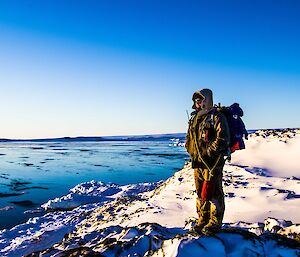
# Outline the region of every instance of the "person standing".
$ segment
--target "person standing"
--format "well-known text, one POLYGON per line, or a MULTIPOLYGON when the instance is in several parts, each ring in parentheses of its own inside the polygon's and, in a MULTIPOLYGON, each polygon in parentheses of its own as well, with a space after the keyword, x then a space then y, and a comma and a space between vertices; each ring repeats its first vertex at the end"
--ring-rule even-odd
POLYGON ((197 196, 196 203, 196 207, 199 218, 193 230, 198 233, 210 235, 218 231, 221 227, 225 209, 224 194, 223 192, 222 181, 223 168, 225 163, 225 156, 228 152, 230 134, 226 117, 213 106, 213 92, 209 89, 202 89, 194 93, 192 97, 194 111, 189 121, 189 125, 187 134, 185 146, 190 156, 192 163, 192 167, 194 171, 195 184, 197 196))

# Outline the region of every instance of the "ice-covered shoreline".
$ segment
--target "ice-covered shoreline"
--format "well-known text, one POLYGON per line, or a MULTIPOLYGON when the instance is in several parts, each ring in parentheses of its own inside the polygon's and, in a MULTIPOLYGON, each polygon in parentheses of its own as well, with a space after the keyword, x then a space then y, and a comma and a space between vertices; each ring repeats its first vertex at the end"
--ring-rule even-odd
MULTIPOLYGON (((82 241, 86 247, 94 246, 90 249, 94 252, 101 252, 106 256, 116 256, 117 249, 114 243, 113 251, 109 253, 111 245, 102 241, 114 240, 122 245, 130 241, 132 245, 131 254, 136 253, 142 254, 146 253, 144 244, 137 248, 137 238, 158 235, 162 238, 156 249, 154 256, 162 256, 163 247, 165 252, 176 246, 170 240, 181 235, 183 241, 189 239, 198 240, 197 236, 188 234, 189 229, 196 218, 195 205, 195 195, 193 181, 193 172, 190 165, 186 165, 183 169, 177 172, 173 176, 150 191, 133 194, 115 198, 110 201, 89 204, 80 206, 71 211, 52 211, 41 217, 30 219, 27 223, 19 225, 8 231, 2 231, 0 240, 1 248, 1 254, 5 256, 20 256, 39 251, 45 256, 51 256, 55 254, 66 257, 69 250, 83 247, 82 241), (98 242, 102 242, 99 246, 98 242)), ((239 201, 231 201, 231 199, 244 197, 252 199, 247 193, 243 196, 237 195, 254 190, 255 186, 249 190, 243 180, 258 183, 256 188, 260 188, 271 178, 250 172, 241 179, 241 172, 245 172, 243 168, 233 165, 228 165, 225 169, 225 183, 230 178, 237 183, 231 186, 239 185, 243 190, 234 196, 231 193, 232 187, 225 186, 227 209, 225 213, 223 240, 227 240, 225 234, 230 233, 230 237, 243 232, 234 231, 233 228, 241 228, 246 231, 252 232, 259 236, 269 231, 287 235, 291 237, 292 233, 300 234, 300 226, 292 222, 281 219, 267 218, 270 210, 276 211, 276 205, 269 207, 262 205, 263 210, 258 212, 264 219, 255 222, 247 221, 246 213, 250 219, 253 213, 249 212, 249 207, 245 206, 244 212, 240 214, 239 218, 233 215, 236 208, 232 204, 241 204, 239 201), (240 219, 244 215, 246 219, 240 219), (230 228, 227 232, 225 228, 230 228)), ((293 201, 287 198, 287 192, 280 192, 269 189, 275 195, 265 195, 264 199, 271 198, 271 201, 280 197, 283 201, 276 204, 280 204, 285 201, 293 201)), ((279 247, 269 237, 256 240, 266 240, 266 244, 272 242, 275 248, 279 247)), ((298 245, 295 249, 288 247, 283 251, 290 252, 299 251, 298 245)), ((299 185, 299 181, 295 179, 287 179, 288 183, 299 185)), ((287 212, 283 209, 281 213, 276 213, 278 217, 287 212)), ((247 234, 241 236, 237 240, 241 241, 247 234)), ((254 193, 253 200, 257 197, 254 193)), ((243 242, 247 245, 251 242, 243 242)), ((99 188, 104 186, 100 183, 99 188)), ((295 205, 299 207, 299 202, 295 205)), ((254 216, 253 220, 258 219, 254 216)), ((180 240, 176 243, 180 244, 180 240)))
MULTIPOLYGON (((274 176, 271 171, 255 166, 240 163, 238 152, 232 164, 226 164, 224 171, 224 189, 226 200, 226 208, 224 220, 224 232, 217 235, 222 239, 223 245, 215 238, 200 238, 187 232, 196 218, 193 172, 189 164, 165 181, 157 184, 151 183, 122 186, 94 181, 81 184, 70 190, 68 195, 49 201, 42 206, 46 209, 52 209, 46 215, 32 219, 9 230, 1 230, 0 235, 0 253, 4 256, 20 256, 36 252, 41 253, 45 256, 67 256, 73 250, 84 255, 84 251, 91 253, 97 252, 107 256, 122 256, 136 253, 143 255, 148 252, 154 256, 175 256, 180 253, 185 257, 183 249, 194 249, 198 253, 205 251, 198 244, 208 247, 205 253, 212 253, 209 244, 216 244, 219 251, 219 256, 224 253, 236 256, 244 256, 237 254, 250 249, 259 253, 263 251, 271 254, 279 250, 283 254, 300 254, 299 246, 287 240, 283 246, 278 243, 279 238, 263 236, 271 232, 294 238, 300 235, 300 226, 295 223, 300 223, 298 212, 300 204, 300 181, 295 171, 291 177, 280 177, 274 176), (229 253, 227 248, 234 237, 245 249, 233 249, 229 253), (246 234, 231 229, 238 228, 257 234, 246 234), (54 211, 54 210, 71 209, 67 211, 54 211), (247 236, 253 240, 246 240, 247 236)), ((264 138, 264 133, 259 133, 250 137, 248 145, 260 140, 262 146, 261 151, 265 150, 264 145, 282 140, 283 136, 276 136, 272 133, 264 138)), ((299 145, 299 129, 293 135, 285 137, 289 142, 283 144, 299 145)), ((251 147, 247 148, 248 154, 251 155, 251 147)))

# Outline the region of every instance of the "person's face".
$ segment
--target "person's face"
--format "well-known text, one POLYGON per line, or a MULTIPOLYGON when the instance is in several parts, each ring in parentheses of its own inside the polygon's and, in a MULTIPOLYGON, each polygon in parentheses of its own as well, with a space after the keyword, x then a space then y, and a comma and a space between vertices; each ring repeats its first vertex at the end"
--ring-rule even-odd
POLYGON ((200 110, 204 108, 204 99, 198 98, 199 99, 195 99, 195 104, 196 110, 200 110))

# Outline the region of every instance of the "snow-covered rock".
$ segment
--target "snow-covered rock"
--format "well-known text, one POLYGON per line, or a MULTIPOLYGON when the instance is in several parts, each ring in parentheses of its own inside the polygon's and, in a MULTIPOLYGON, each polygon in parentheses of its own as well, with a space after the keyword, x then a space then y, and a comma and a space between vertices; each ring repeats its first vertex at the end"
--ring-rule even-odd
POLYGON ((40 256, 96 256, 97 254, 103 256, 158 256, 156 257, 177 256, 187 257, 194 256, 273 256, 296 256, 300 254, 300 244, 294 241, 277 234, 265 234, 258 236, 253 233, 244 230, 231 228, 222 230, 214 236, 200 236, 183 228, 170 228, 164 227, 156 223, 143 223, 133 227, 110 226, 89 234, 82 236, 70 233, 58 244, 56 244, 51 248, 36 252, 40 256))
POLYGON ((134 195, 138 194, 138 193, 152 190, 160 183, 143 183, 127 185, 121 186, 116 184, 110 183, 107 184, 100 181, 94 181, 82 183, 75 186, 74 188, 70 189, 70 193, 65 196, 57 198, 50 200, 42 205, 40 206, 46 210, 70 210, 75 208, 81 205, 91 203, 101 203, 113 200, 119 197, 134 195))

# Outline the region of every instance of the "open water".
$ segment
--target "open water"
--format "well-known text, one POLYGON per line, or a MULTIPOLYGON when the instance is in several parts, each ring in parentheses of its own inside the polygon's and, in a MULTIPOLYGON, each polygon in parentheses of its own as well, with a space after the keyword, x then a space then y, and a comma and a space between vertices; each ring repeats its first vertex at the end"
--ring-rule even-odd
POLYGON ((80 183, 94 180, 117 183, 122 185, 127 184, 145 182, 154 182, 166 179, 183 167, 185 161, 188 157, 183 147, 170 146, 171 141, 139 141, 85 142, 18 142, 0 143, 0 229, 9 228, 17 224, 27 221, 31 217, 39 214, 30 212, 38 210, 39 206, 48 200, 67 194, 69 189, 80 183))

